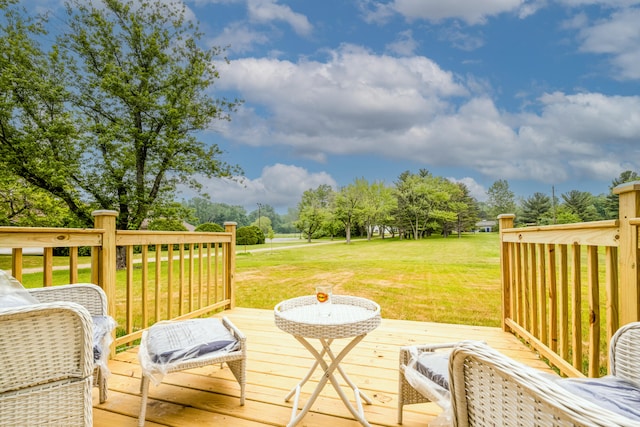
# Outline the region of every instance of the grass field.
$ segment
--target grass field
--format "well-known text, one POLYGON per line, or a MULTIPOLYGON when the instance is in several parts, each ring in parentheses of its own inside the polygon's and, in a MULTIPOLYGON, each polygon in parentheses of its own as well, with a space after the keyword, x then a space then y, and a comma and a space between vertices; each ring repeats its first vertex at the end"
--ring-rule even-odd
POLYGON ((377 239, 370 241, 353 241, 348 245, 342 242, 305 248, 242 253, 237 256, 236 301, 239 306, 270 309, 283 299, 313 293, 316 284, 327 283, 334 285, 334 293, 355 295, 370 298, 380 304, 383 317, 389 318, 493 326, 500 325, 500 287, 499 236, 493 232, 445 238, 434 237, 418 240, 377 239))

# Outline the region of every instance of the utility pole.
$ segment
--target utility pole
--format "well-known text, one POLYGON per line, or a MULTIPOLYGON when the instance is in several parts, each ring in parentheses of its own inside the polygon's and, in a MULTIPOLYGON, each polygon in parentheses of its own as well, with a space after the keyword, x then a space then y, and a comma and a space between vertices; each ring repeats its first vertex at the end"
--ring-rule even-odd
POLYGON ((552 186, 552 202, 553 220, 553 224, 556 224, 556 217, 555 194, 555 188, 556 187, 552 186))
POLYGON ((262 205, 261 203, 257 203, 258 209, 258 225, 261 231, 261 209, 262 205))

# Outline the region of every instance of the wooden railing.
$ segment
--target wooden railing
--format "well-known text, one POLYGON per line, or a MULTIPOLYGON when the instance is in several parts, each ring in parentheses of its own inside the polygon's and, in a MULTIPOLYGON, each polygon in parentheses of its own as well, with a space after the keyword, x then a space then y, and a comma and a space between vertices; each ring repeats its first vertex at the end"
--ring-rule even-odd
POLYGON ((640 181, 622 185, 613 189, 620 197, 619 219, 615 220, 573 224, 518 228, 514 228, 514 214, 500 215, 503 329, 512 331, 524 339, 564 375, 598 377, 606 371, 608 344, 613 333, 622 325, 640 319, 639 279, 637 270, 638 260, 638 227, 640 220, 640 181))
POLYGON ((225 232, 217 233, 182 232, 133 231, 115 230, 116 211, 95 211, 95 229, 0 227, 0 248, 11 248, 11 274, 22 282, 24 274, 32 272, 23 266, 23 253, 30 248, 42 248, 42 265, 33 269, 42 274, 42 286, 52 286, 57 284, 87 282, 96 283, 104 289, 108 299, 108 312, 119 322, 115 346, 128 344, 139 338, 145 328, 160 320, 189 318, 234 307, 235 241, 236 223, 225 223, 225 232), (54 266, 53 248, 69 248, 68 265, 54 266), (81 247, 91 247, 91 262, 85 265, 80 263, 79 251, 81 247), (126 268, 118 271, 116 266, 117 252, 125 254, 126 268))

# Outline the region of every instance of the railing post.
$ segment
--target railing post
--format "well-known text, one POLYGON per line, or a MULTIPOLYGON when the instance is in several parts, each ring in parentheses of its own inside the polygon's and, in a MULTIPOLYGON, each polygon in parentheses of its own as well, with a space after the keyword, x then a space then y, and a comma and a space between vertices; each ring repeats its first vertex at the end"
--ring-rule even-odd
POLYGON ((97 251, 92 251, 92 281, 100 286, 105 292, 107 297, 108 311, 110 316, 115 317, 116 297, 116 218, 119 212, 108 210, 97 210, 91 213, 94 217, 94 227, 97 229, 103 229, 104 231, 102 242, 102 247, 97 251))
POLYGON ((619 195, 619 228, 620 232, 619 247, 619 326, 640 320, 640 296, 638 266, 638 232, 637 227, 630 224, 630 219, 637 218, 640 213, 640 181, 635 181, 616 186, 612 192, 619 195))
POLYGON ((236 234, 237 222, 224 222, 225 232, 231 233, 231 240, 225 258, 225 284, 227 288, 227 293, 230 303, 228 308, 231 309, 235 307, 235 280, 236 258, 236 234))
POLYGON ((511 281, 509 252, 508 243, 503 241, 503 230, 510 228, 513 228, 515 215, 513 214, 502 214, 498 216, 500 236, 500 257, 501 273, 502 295, 502 317, 501 324, 504 331, 508 330, 505 320, 512 317, 514 313, 511 313, 511 290, 510 281, 511 281))

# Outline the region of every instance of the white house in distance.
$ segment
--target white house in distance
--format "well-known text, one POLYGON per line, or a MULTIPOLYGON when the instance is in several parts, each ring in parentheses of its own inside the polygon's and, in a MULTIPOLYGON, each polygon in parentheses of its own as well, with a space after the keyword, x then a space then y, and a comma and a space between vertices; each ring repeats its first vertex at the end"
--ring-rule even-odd
POLYGON ((493 220, 482 220, 477 222, 476 221, 475 227, 476 225, 476 230, 482 232, 492 232, 496 226, 497 225, 497 221, 493 220))

